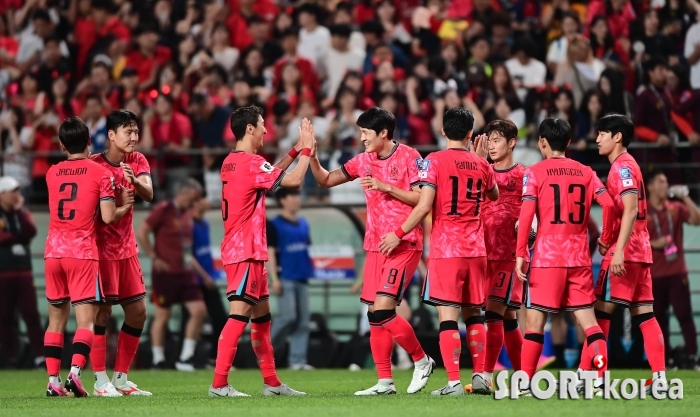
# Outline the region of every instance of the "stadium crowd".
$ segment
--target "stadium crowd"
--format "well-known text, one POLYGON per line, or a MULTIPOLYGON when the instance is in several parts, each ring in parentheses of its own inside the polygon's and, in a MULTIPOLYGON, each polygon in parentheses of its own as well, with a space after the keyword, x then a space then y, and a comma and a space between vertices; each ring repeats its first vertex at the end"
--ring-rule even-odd
MULTIPOLYGON (((322 164, 327 168, 345 162, 360 149, 355 122, 360 112, 375 104, 394 113, 398 121, 396 138, 425 151, 440 145, 444 110, 461 105, 475 113, 477 134, 491 119, 508 118, 517 123, 521 145, 515 159, 529 166, 540 158, 533 144, 537 124, 547 116, 565 119, 574 127, 575 139, 570 149, 571 156, 605 173, 608 164, 595 150, 595 121, 609 111, 633 116, 637 140, 658 145, 656 152, 637 151, 640 162, 663 164, 700 161, 700 23, 696 22, 700 7, 696 0, 514 1, 482 0, 357 0, 353 1, 221 0, 5 0, 0 5, 0 75, 2 172, 19 180, 24 196, 33 203, 46 203, 45 173, 58 156, 57 129, 60 121, 75 114, 85 120, 91 130, 93 154, 105 149, 105 115, 112 109, 127 108, 143 118, 139 149, 150 157, 157 189, 173 190, 173 185, 193 172, 215 173, 233 140, 227 121, 232 110, 256 102, 266 110, 268 160, 285 154, 297 140, 300 119, 310 117, 316 130, 322 164), (689 143, 691 152, 678 152, 689 143)), ((692 169, 667 169, 671 183, 697 182, 692 169)), ((306 196, 318 196, 314 181, 306 181, 306 196)))

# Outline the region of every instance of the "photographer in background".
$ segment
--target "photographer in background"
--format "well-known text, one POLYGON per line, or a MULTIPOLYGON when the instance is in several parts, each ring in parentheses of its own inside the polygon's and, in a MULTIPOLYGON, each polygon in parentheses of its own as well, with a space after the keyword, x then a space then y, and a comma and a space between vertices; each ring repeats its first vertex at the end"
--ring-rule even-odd
POLYGON ((12 177, 0 177, 0 341, 8 367, 17 367, 19 359, 16 349, 18 338, 16 331, 15 310, 19 311, 26 325, 34 357, 34 365, 40 369, 45 367, 43 340, 43 331, 38 310, 36 293, 33 283, 32 266, 29 246, 37 231, 29 211, 23 207, 24 199, 19 191, 20 183, 12 177))
POLYGON ((674 186, 669 189, 668 180, 662 171, 653 171, 647 177, 646 184, 648 199, 647 227, 649 232, 653 255, 653 264, 651 268, 654 302, 654 310, 664 335, 668 367, 673 367, 685 364, 676 364, 670 356, 669 321, 668 311, 671 305, 680 325, 685 343, 685 352, 688 356, 688 367, 700 370, 700 362, 698 358, 697 336, 692 314, 691 298, 683 242, 683 224, 700 225, 700 210, 688 195, 688 186, 674 186), (677 199, 670 202, 669 197, 677 199))

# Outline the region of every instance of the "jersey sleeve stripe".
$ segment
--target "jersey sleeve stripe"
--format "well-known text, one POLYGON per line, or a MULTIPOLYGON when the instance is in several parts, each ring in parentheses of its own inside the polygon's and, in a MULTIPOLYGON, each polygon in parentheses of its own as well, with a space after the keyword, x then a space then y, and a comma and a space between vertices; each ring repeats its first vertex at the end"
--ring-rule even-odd
POLYGON ((150 172, 143 172, 138 174, 137 173, 136 177, 145 176, 149 176, 150 178, 151 174, 150 172))
POLYGON ((340 170, 341 168, 341 171, 345 176, 348 180, 353 180, 352 176, 349 174, 344 165, 341 165, 340 170))
POLYGON ((621 191, 619 196, 623 196, 629 194, 638 194, 638 190, 635 188, 629 188, 631 189, 626 189, 621 191))
POLYGON ((437 185, 429 182, 420 182, 418 183, 419 187, 427 186, 432 188, 436 190, 437 190, 437 185))
POLYGON ((415 186, 420 186, 422 182, 420 181, 414 181, 416 182, 412 182, 410 185, 411 188, 415 186))
POLYGON ((537 201, 537 197, 531 196, 523 196, 522 199, 523 201, 528 200, 533 201, 537 201))
POLYGON ((279 187, 282 181, 286 174, 286 172, 285 171, 281 171, 279 178, 277 180, 270 189, 269 192, 275 192, 279 187))
POLYGON ((597 189, 595 192, 596 195, 599 195, 608 191, 607 190, 606 188, 599 188, 601 189, 597 189))
POLYGON ((116 199, 112 197, 102 197, 101 196, 100 201, 111 201, 116 203, 116 199))

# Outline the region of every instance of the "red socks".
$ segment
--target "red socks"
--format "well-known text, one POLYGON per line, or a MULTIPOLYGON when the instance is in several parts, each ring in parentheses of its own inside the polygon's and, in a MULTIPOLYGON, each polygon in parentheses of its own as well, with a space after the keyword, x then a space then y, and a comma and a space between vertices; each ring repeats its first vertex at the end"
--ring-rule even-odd
POLYGON ((276 373, 275 364, 274 353, 270 338, 271 320, 271 315, 268 313, 267 315, 251 320, 251 342, 258 361, 265 385, 266 384, 273 387, 281 386, 281 383, 276 373))
MULTIPOLYGON (((609 333, 611 319, 613 315, 599 310, 595 310, 595 314, 597 322, 604 336, 606 341, 607 341, 609 333)), ((579 368, 586 371, 589 371, 594 369, 592 361, 593 359, 588 348, 588 341, 586 340, 582 349, 580 363, 579 368)))
POLYGON ((495 312, 490 311, 486 311, 485 317, 486 321, 486 353, 484 370, 489 373, 493 373, 494 369, 502 348, 504 339, 504 327, 503 316, 495 312))
MULTIPOLYGON (((601 355, 607 359, 608 358, 607 349, 607 343, 606 338, 600 326, 593 326, 584 330, 586 337, 586 345, 585 350, 587 351, 587 355, 594 360, 597 355, 601 355)), ((604 372, 607 370, 607 364, 598 370, 598 376, 602 377, 604 372)), ((593 367, 594 363, 591 363, 590 367, 593 367)))
POLYGON ((543 349, 544 339, 544 334, 527 331, 524 337, 524 341, 522 347, 521 363, 522 369, 527 374, 529 378, 532 378, 537 368, 537 365, 543 349))
POLYGON ((106 371, 106 327, 95 325, 94 328, 94 339, 92 347, 90 351, 90 359, 93 372, 106 371))
POLYGON ((82 328, 78 328, 76 331, 73 342, 73 353, 71 365, 84 369, 88 359, 94 340, 94 333, 88 329, 82 328))
POLYGON ((49 376, 56 376, 60 374, 61 360, 62 352, 64 344, 64 335, 61 333, 49 332, 47 331, 44 336, 44 353, 46 361, 47 372, 49 376))
POLYGON ((439 343, 441 353, 446 371, 447 371, 448 381, 460 381, 460 368, 461 342, 457 321, 445 321, 440 323, 439 343))
POLYGON ((468 346, 471 354, 473 365, 473 373, 483 373, 484 371, 486 354, 486 330, 484 324, 484 318, 481 316, 472 316, 465 320, 466 328, 466 337, 468 346))
POLYGON ((143 329, 134 328, 124 323, 119 334, 118 339, 117 355, 114 368, 114 371, 118 373, 128 373, 131 365, 139 347, 140 337, 143 329))
POLYGON ((391 358, 394 342, 391 333, 382 326, 374 321, 374 313, 368 311, 368 316, 370 320, 370 344, 372 356, 376 366, 378 375, 378 379, 392 379, 391 362, 391 358))
POLYGON ((521 331, 518 325, 517 319, 504 320, 504 339, 507 353, 513 367, 516 371, 521 369, 521 362, 522 348, 524 339, 521 331))
POLYGON ((220 388, 228 385, 228 375, 234 359, 239 339, 248 324, 249 318, 237 315, 230 315, 222 331, 218 341, 218 352, 216 360, 214 378, 212 385, 215 388, 220 388))
POLYGON ((657 321, 653 314, 654 313, 644 313, 634 318, 641 321, 639 327, 642 332, 644 341, 644 345, 647 356, 652 372, 665 371, 665 350, 663 334, 657 321))
POLYGON ((377 320, 391 335, 394 340, 411 356, 414 362, 416 362, 424 358, 426 355, 419 342, 411 325, 402 317, 396 314, 394 310, 376 310, 374 313, 377 320))

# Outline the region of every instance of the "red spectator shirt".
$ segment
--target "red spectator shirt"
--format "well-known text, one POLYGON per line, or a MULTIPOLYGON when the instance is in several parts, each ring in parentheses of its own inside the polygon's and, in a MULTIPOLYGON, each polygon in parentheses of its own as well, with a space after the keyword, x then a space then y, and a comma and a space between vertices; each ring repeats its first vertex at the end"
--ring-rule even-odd
POLYGON ((690 220, 690 214, 686 206, 682 202, 666 200, 662 210, 656 210, 652 205, 648 205, 647 210, 647 226, 650 238, 652 240, 671 235, 674 243, 678 249, 676 259, 670 262, 666 260, 663 248, 659 249, 652 249, 653 262, 651 268, 651 274, 652 278, 661 278, 683 274, 687 274, 683 242, 683 230, 684 224, 690 220), (669 225, 669 216, 671 220, 669 225))
POLYGON ((138 74, 139 82, 144 82, 150 77, 153 71, 171 61, 172 55, 170 49, 164 46, 157 45, 152 56, 149 57, 145 56, 138 50, 133 51, 127 55, 126 67, 134 68, 138 74))
POLYGON ((623 7, 621 11, 610 14, 607 14, 606 1, 600 0, 592 0, 588 6, 588 12, 585 27, 587 31, 595 17, 599 15, 606 15, 607 17, 608 25, 613 39, 618 39, 622 37, 629 37, 630 23, 636 19, 636 15, 632 6, 631 2, 627 2, 623 7))
MULTIPOLYGON (((105 224, 100 217, 97 221, 97 240, 100 260, 119 260, 131 258, 136 255, 138 251, 133 224, 133 207, 119 220, 109 225, 105 224)), ((99 154, 92 155, 91 159, 109 171, 117 188, 124 187, 134 191, 135 187, 126 180, 120 164, 108 160, 105 151, 99 154)), ((127 153, 124 162, 131 167, 136 177, 150 174, 150 167, 144 155, 138 152, 127 153)))
MULTIPOLYGON (((344 175, 351 181, 361 177, 373 177, 384 183, 409 192, 412 187, 419 184, 418 168, 422 160, 420 154, 414 149, 402 144, 396 143, 389 154, 380 158, 376 153, 369 153, 365 152, 358 154, 340 168, 344 175)), ((399 228, 410 214, 413 208, 388 194, 379 191, 365 190, 367 205, 367 222, 364 240, 364 250, 378 252, 382 236, 399 228)), ((422 251, 422 244, 423 230, 419 225, 404 237, 397 250, 422 251)))
POLYGON ((433 221, 431 239, 430 259, 486 257, 486 251, 482 221, 482 204, 486 193, 496 187, 496 178, 488 162, 463 148, 452 148, 429 154, 425 160, 415 162, 421 165, 419 173, 421 185, 434 188, 436 192, 433 208, 433 221))
POLYGON ((130 32, 127 26, 123 23, 119 17, 113 16, 99 31, 94 20, 90 18, 78 18, 75 23, 74 32, 75 38, 78 45, 78 56, 77 63, 78 79, 82 78, 84 68, 92 48, 99 39, 109 36, 115 37, 121 41, 126 42, 130 41, 130 32))
POLYGON ((191 253, 193 227, 192 210, 178 210, 172 200, 160 202, 148 216, 145 221, 154 233, 154 250, 158 258, 162 259, 169 267, 168 274, 189 274, 190 271, 185 264, 185 254, 191 253))
POLYGON ((274 192, 280 185, 284 176, 285 172, 272 165, 259 155, 233 150, 225 159, 221 168, 222 192, 222 217, 224 224, 224 238, 221 244, 221 258, 224 265, 238 263, 249 260, 268 261, 266 227, 266 213, 265 196, 267 192, 274 192))
POLYGON ((301 75, 301 83, 315 91, 318 91, 320 87, 320 83, 314 66, 311 61, 303 57, 299 56, 292 58, 284 56, 275 63, 274 68, 273 87, 277 88, 281 80, 282 71, 285 65, 290 61, 294 61, 301 75))
POLYGON ((49 209, 50 215, 49 226, 44 258, 68 258, 100 260, 97 246, 95 217, 99 215, 99 207, 100 201, 115 201, 114 180, 108 170, 96 163, 86 158, 79 159, 69 159, 52 166, 46 176, 49 199, 49 209))

